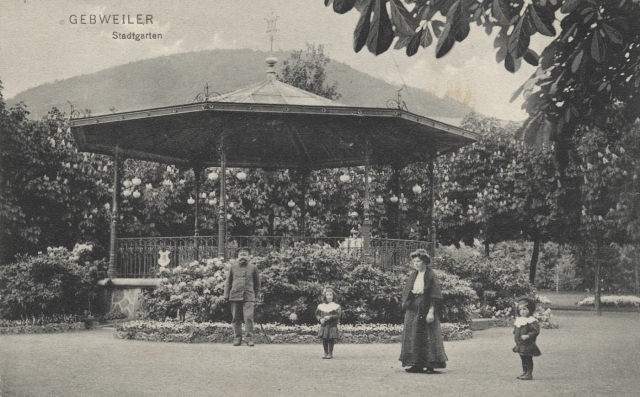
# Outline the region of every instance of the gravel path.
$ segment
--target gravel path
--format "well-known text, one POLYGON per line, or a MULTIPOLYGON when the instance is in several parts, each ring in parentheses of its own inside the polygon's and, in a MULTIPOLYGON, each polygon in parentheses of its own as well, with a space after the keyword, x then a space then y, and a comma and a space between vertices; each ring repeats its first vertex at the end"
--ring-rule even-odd
POLYGON ((544 355, 535 359, 534 381, 521 381, 514 378, 521 372, 519 357, 510 351, 513 346, 511 328, 496 328, 475 332, 473 340, 444 342, 449 359, 448 368, 435 375, 405 373, 398 360, 400 348, 399 344, 336 345, 333 360, 321 360, 322 345, 258 345, 252 348, 218 344, 184 344, 132 341, 115 339, 111 328, 61 334, 0 336, 0 396, 295 396, 412 396, 425 395, 446 396, 640 396, 640 316, 636 313, 606 313, 601 317, 581 312, 560 312, 552 319, 561 325, 559 330, 542 330, 538 344, 544 355))

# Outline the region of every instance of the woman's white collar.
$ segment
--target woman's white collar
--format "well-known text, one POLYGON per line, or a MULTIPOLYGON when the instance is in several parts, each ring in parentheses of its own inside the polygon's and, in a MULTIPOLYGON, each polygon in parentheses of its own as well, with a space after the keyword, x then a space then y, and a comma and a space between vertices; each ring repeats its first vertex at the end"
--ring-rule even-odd
POLYGON ((527 324, 531 324, 537 322, 537 320, 532 316, 528 316, 530 317, 517 317, 517 318, 514 323, 514 326, 517 327, 521 327, 527 324))
POLYGON ((322 303, 318 305, 318 308, 322 311, 326 312, 330 312, 339 308, 341 306, 340 305, 334 302, 329 302, 331 303, 322 303))

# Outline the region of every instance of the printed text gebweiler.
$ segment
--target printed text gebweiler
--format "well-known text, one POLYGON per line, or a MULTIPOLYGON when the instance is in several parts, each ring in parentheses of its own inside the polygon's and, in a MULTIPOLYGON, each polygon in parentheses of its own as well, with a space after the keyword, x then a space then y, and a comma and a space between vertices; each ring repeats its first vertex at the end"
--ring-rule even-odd
POLYGON ((153 15, 149 14, 138 14, 134 15, 130 14, 72 14, 69 18, 69 22, 75 25, 80 24, 84 25, 89 24, 93 25, 96 24, 135 24, 139 25, 148 24, 153 24, 153 15))

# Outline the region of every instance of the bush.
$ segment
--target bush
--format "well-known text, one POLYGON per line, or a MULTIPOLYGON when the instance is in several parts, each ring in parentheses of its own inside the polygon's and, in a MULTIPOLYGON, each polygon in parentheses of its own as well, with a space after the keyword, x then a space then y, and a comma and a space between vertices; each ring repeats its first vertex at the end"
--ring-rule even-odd
POLYGON ((522 260, 518 257, 512 258, 508 252, 502 251, 500 255, 489 258, 485 257, 481 252, 472 247, 461 246, 461 248, 445 247, 438 252, 439 256, 434 259, 434 267, 455 275, 468 282, 478 295, 479 301, 478 307, 488 311, 482 316, 489 317, 491 311, 500 311, 504 312, 511 308, 516 297, 525 295, 534 296, 535 290, 519 264, 522 260))
MULTIPOLYGON (((315 245, 299 244, 294 247, 280 252, 271 252, 267 256, 253 258, 252 262, 260 269, 262 282, 261 295, 262 304, 256 309, 256 322, 261 323, 273 322, 285 324, 316 324, 315 313, 323 286, 331 283, 338 292, 338 299, 343 309, 342 324, 366 323, 401 324, 404 316, 400 302, 401 294, 407 275, 383 271, 339 249, 327 248, 315 245)), ((225 264, 216 259, 206 260, 206 265, 196 261, 183 268, 179 267, 163 272, 159 287, 145 295, 145 306, 151 319, 162 320, 169 318, 187 319, 199 322, 210 321, 224 321, 230 317, 228 305, 221 305, 226 275, 230 264, 225 264)), ((445 298, 442 321, 467 323, 469 317, 471 305, 476 296, 469 284, 455 276, 437 270, 445 298)))
POLYGON ((316 324, 315 312, 322 289, 327 284, 333 285, 341 295, 338 299, 343 307, 343 320, 349 317, 345 303, 352 298, 346 287, 350 281, 350 271, 356 268, 360 262, 358 258, 349 255, 342 250, 301 243, 291 248, 277 252, 271 252, 258 261, 262 279, 262 292, 264 304, 257 311, 262 321, 266 322, 316 324))
POLYGON ((153 290, 146 292, 144 298, 144 306, 149 318, 162 321, 168 318, 190 319, 201 322, 225 317, 227 308, 222 305, 225 279, 230 263, 225 264, 218 258, 206 260, 202 263, 194 261, 183 267, 179 266, 171 269, 163 269, 159 272, 160 284, 153 290))
POLYGON ((35 256, 19 256, 17 262, 0 268, 0 318, 11 319, 50 317, 58 315, 85 315, 97 307, 98 289, 97 281, 106 275, 107 262, 103 259, 97 260, 91 260, 92 245, 77 244, 71 253, 63 247, 47 249, 47 253, 40 253, 35 256))
MULTIPOLYGON (((401 309, 401 293, 409 272, 401 273, 384 271, 365 262, 360 258, 351 256, 341 250, 311 245, 299 244, 293 248, 280 252, 272 252, 261 261, 264 290, 264 305, 261 310, 265 319, 282 323, 315 324, 317 320, 314 315, 323 286, 329 284, 336 288, 343 311, 341 322, 345 324, 366 323, 380 323, 399 324, 403 322, 404 313, 401 309)), ((442 285, 444 299, 443 322, 468 322, 471 305, 476 296, 468 283, 444 272, 436 271, 442 285)))

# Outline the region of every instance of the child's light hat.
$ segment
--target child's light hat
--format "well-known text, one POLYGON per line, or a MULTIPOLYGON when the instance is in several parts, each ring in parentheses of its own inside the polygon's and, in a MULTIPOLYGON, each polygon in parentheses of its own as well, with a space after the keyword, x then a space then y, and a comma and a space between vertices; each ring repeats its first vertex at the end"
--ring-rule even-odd
POLYGON ((333 286, 329 285, 328 285, 324 287, 322 291, 322 294, 325 294, 327 292, 333 292, 335 294, 336 291, 335 290, 333 286))

